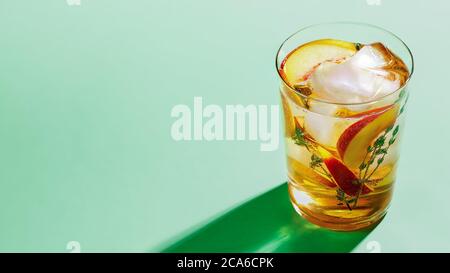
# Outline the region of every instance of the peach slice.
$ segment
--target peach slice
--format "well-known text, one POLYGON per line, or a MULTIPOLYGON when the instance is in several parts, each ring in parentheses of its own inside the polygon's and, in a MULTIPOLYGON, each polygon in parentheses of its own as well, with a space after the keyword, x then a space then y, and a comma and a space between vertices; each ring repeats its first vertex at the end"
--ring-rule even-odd
POLYGON ((366 154, 368 146, 370 145, 379 134, 395 123, 399 109, 398 105, 394 105, 379 112, 365 116, 363 118, 349 126, 340 136, 336 144, 337 150, 344 164, 350 168, 358 168, 363 161, 366 154))
POLYGON ((291 87, 297 82, 306 80, 309 76, 320 63, 330 60, 337 60, 344 59, 352 55, 357 51, 355 43, 332 39, 322 39, 320 40, 313 41, 300 46, 288 54, 280 66, 280 73, 291 87))
POLYGON ((306 166, 295 159, 288 157, 288 166, 290 170, 291 175, 293 175, 296 180, 299 181, 302 179, 307 179, 314 182, 318 182, 319 183, 327 188, 335 188, 338 186, 337 185, 327 178, 316 172, 312 169, 306 166))
MULTIPOLYGON (((340 189, 341 189, 348 195, 352 196, 356 196, 360 190, 361 186, 355 183, 358 179, 356 175, 347 167, 339 160, 326 150, 320 147, 319 146, 318 150, 322 158, 325 165, 335 181, 338 185, 340 189)), ((367 185, 363 185, 363 187, 360 194, 366 194, 372 191, 367 185)))

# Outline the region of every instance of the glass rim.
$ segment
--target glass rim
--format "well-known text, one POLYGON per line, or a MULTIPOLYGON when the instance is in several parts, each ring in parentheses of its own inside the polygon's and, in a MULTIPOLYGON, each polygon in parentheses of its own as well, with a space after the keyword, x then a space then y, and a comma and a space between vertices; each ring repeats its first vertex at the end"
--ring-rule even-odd
POLYGON ((298 30, 292 34, 287 37, 282 43, 278 49, 275 56, 275 67, 277 71, 279 77, 286 86, 288 88, 303 98, 321 103, 328 104, 346 106, 352 106, 365 105, 375 103, 381 101, 386 98, 398 92, 406 87, 410 80, 413 74, 414 70, 414 58, 412 53, 410 49, 402 39, 398 36, 392 32, 381 27, 367 23, 360 22, 344 21, 336 21, 334 22, 328 22, 313 24, 309 25, 298 30), (342 102, 334 102, 318 98, 312 98, 305 95, 290 86, 280 73, 279 67, 280 63, 279 64, 278 58, 284 45, 293 37, 298 34, 302 32, 311 28, 326 25, 358 25, 376 29, 380 30, 390 35, 400 42, 406 49, 408 53, 411 60, 411 66, 408 77, 402 86, 395 90, 389 93, 377 98, 370 100, 362 102, 354 102, 350 103, 342 102))

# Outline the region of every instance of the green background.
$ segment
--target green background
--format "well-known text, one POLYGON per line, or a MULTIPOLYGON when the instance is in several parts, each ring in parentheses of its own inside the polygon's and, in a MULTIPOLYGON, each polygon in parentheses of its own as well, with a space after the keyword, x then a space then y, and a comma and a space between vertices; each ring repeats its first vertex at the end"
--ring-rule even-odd
POLYGON ((450 251, 450 175, 448 153, 450 101, 449 83, 449 1, 380 1, 381 5, 367 5, 366 0, 316 1, 174 1, 81 0, 81 6, 69 6, 65 0, 28 1, 24 0, 0 1, 0 251, 45 251, 68 252, 65 245, 70 241, 79 241, 82 251, 160 251, 225 212, 248 200, 258 200, 199 233, 216 239, 217 244, 207 246, 195 241, 184 246, 184 250, 247 251, 347 251, 366 252, 371 241, 378 241, 382 252, 401 251, 450 251), (383 222, 370 233, 362 235, 316 231, 297 217, 292 217, 283 186, 271 191, 274 198, 253 198, 278 186, 286 179, 283 145, 275 152, 259 152, 259 141, 212 142, 203 141, 175 142, 170 135, 172 107, 177 104, 192 105, 194 96, 203 96, 203 104, 275 104, 279 103, 278 80, 274 67, 276 49, 286 37, 301 27, 315 23, 340 20, 371 23, 388 29, 403 38, 415 56, 415 74, 409 88, 411 95, 402 146, 402 157, 392 206, 383 222), (289 229, 278 229, 277 223, 289 223, 289 229), (294 237, 294 248, 282 245, 294 237), (247 237, 253 235, 260 238, 253 243, 247 237), (230 230, 243 231, 236 236, 230 230), (352 247, 341 245, 353 241, 352 247))

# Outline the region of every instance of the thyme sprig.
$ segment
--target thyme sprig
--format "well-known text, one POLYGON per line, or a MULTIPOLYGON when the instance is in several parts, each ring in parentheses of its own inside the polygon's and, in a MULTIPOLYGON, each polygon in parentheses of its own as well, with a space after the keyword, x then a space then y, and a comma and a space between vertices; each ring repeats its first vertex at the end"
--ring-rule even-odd
POLYGON ((365 184, 371 181, 370 179, 384 161, 385 157, 388 153, 389 148, 395 143, 399 130, 399 125, 395 126, 390 126, 385 130, 383 134, 376 139, 374 143, 367 148, 367 152, 365 157, 363 161, 359 167, 359 178, 357 182, 359 185, 359 189, 357 193, 353 206, 355 209, 363 188, 365 184), (390 138, 386 145, 387 135, 392 131, 390 138), (369 172, 371 166, 374 166, 372 170, 369 172))
MULTIPOLYGON (((386 129, 381 136, 378 137, 373 144, 368 147, 362 163, 360 164, 359 169, 358 179, 351 182, 359 187, 357 194, 353 197, 348 195, 339 187, 336 191, 336 197, 339 202, 338 205, 345 205, 350 210, 356 207, 365 184, 375 181, 375 180, 370 179, 384 161, 385 157, 388 153, 389 148, 395 143, 399 130, 399 125, 395 126, 391 126, 386 129), (389 139, 387 141, 389 133, 391 133, 389 139)), ((297 145, 305 147, 311 154, 310 167, 320 174, 328 178, 338 185, 333 177, 330 173, 324 166, 322 157, 318 154, 315 143, 311 142, 307 137, 302 129, 296 127, 295 132, 292 138, 297 145)))
POLYGON ((305 147, 312 155, 311 156, 310 166, 313 170, 314 169, 323 175, 331 179, 332 179, 332 175, 324 168, 323 163, 323 159, 322 157, 318 155, 315 144, 310 141, 305 135, 304 131, 296 126, 295 133, 292 137, 295 142, 297 145, 305 147))
MULTIPOLYGON (((316 145, 307 138, 304 131, 296 126, 295 134, 291 137, 297 145, 305 147, 311 154, 310 167, 320 174, 326 177, 331 180, 334 184, 338 185, 334 178, 328 170, 324 167, 323 162, 323 158, 317 153, 316 145)), ((339 205, 345 204, 349 210, 352 210, 351 203, 355 202, 355 198, 348 197, 342 189, 338 188, 336 192, 336 198, 340 201, 339 205)))

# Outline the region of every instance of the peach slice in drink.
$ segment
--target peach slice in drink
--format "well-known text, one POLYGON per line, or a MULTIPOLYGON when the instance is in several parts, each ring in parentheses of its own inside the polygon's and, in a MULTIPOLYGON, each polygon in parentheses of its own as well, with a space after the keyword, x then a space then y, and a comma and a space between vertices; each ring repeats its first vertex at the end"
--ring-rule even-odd
POLYGON ((362 190, 361 185, 357 183, 358 179, 356 175, 346 166, 338 159, 325 149, 318 147, 318 150, 322 158, 325 165, 340 189, 342 189, 347 195, 352 196, 356 196, 361 189, 360 194, 366 194, 372 191, 367 185, 363 185, 362 190))
POLYGON ((326 177, 316 172, 312 169, 306 166, 300 162, 293 158, 289 157, 288 158, 288 168, 290 169, 291 175, 293 175, 296 180, 299 181, 302 179, 307 179, 311 181, 317 182, 322 185, 326 188, 330 188, 332 189, 337 187, 337 185, 329 179, 326 177))
POLYGON ((342 134, 339 138, 337 144, 336 143, 337 150, 344 164, 350 168, 358 168, 363 161, 366 155, 368 148, 379 134, 395 123, 399 109, 398 105, 394 105, 388 108, 382 109, 380 111, 363 117, 363 118, 349 126, 342 134))

